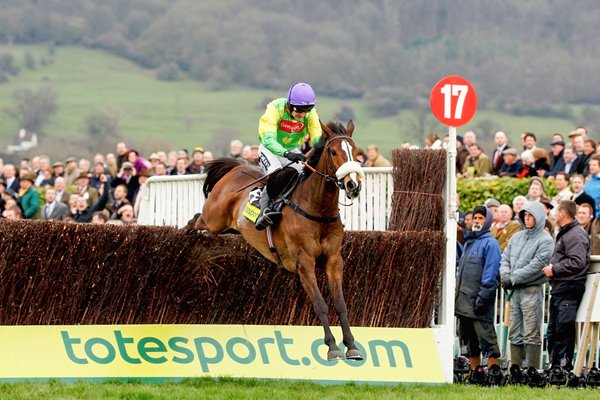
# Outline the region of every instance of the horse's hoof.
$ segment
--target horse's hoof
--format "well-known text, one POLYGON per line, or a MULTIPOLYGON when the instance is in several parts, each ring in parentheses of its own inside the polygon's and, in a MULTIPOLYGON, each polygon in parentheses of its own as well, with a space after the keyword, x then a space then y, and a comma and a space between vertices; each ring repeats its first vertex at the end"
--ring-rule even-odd
POLYGON ((362 361, 364 359, 362 355, 359 350, 355 349, 348 349, 346 353, 346 359, 358 361, 362 361))
POLYGON ((327 357, 328 361, 334 361, 343 360, 344 358, 344 357, 341 351, 339 349, 337 350, 332 350, 328 352, 327 357))

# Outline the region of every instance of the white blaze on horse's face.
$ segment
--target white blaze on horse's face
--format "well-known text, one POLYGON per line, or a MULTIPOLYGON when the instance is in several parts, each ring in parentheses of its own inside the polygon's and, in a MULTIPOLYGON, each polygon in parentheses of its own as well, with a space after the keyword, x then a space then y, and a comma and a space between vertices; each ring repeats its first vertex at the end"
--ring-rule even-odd
POLYGON ((338 180, 343 182, 343 186, 346 193, 347 198, 355 198, 358 196, 361 189, 361 180, 364 179, 364 172, 360 164, 354 160, 353 153, 353 146, 348 141, 344 140, 341 143, 341 147, 345 154, 347 161, 338 168, 336 172, 336 176, 338 180))

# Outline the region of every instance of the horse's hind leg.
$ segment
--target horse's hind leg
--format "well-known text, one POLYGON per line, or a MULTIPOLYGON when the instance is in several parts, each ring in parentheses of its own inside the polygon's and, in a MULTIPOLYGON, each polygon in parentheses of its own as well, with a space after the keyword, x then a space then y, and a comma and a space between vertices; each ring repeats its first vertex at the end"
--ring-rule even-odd
POLYGON ((347 314, 347 308, 343 294, 343 260, 340 254, 328 258, 326 264, 325 269, 327 276, 329 289, 333 297, 334 307, 339 317, 343 335, 343 342, 347 348, 346 357, 347 359, 362 360, 363 356, 357 348, 354 342, 354 338, 351 332, 350 326, 347 314))
POLYGON ((328 347, 327 360, 339 360, 344 358, 339 348, 331 331, 328 318, 328 307, 321 294, 318 287, 315 272, 315 260, 308 256, 304 256, 303 260, 299 259, 297 271, 299 275, 301 283, 304 289, 313 303, 313 309, 321 322, 325 333, 324 342, 328 347))

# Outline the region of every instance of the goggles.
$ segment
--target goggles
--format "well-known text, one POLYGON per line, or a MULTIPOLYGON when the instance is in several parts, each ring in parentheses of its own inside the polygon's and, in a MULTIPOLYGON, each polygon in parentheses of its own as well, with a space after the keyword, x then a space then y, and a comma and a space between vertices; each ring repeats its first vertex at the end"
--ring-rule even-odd
POLYGON ((292 106, 292 111, 299 113, 307 113, 311 111, 314 107, 314 105, 307 105, 303 106, 292 106))

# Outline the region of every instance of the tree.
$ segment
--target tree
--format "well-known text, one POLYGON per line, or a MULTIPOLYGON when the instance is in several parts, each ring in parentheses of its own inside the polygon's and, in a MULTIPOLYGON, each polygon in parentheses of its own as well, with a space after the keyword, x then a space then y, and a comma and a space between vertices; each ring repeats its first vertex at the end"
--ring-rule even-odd
POLYGON ((15 102, 14 107, 5 109, 5 111, 8 115, 19 122, 20 127, 28 131, 37 133, 41 136, 44 132, 44 128, 53 114, 57 111, 58 105, 57 93, 49 86, 44 86, 36 90, 28 88, 15 90, 13 93, 13 98, 15 102))

